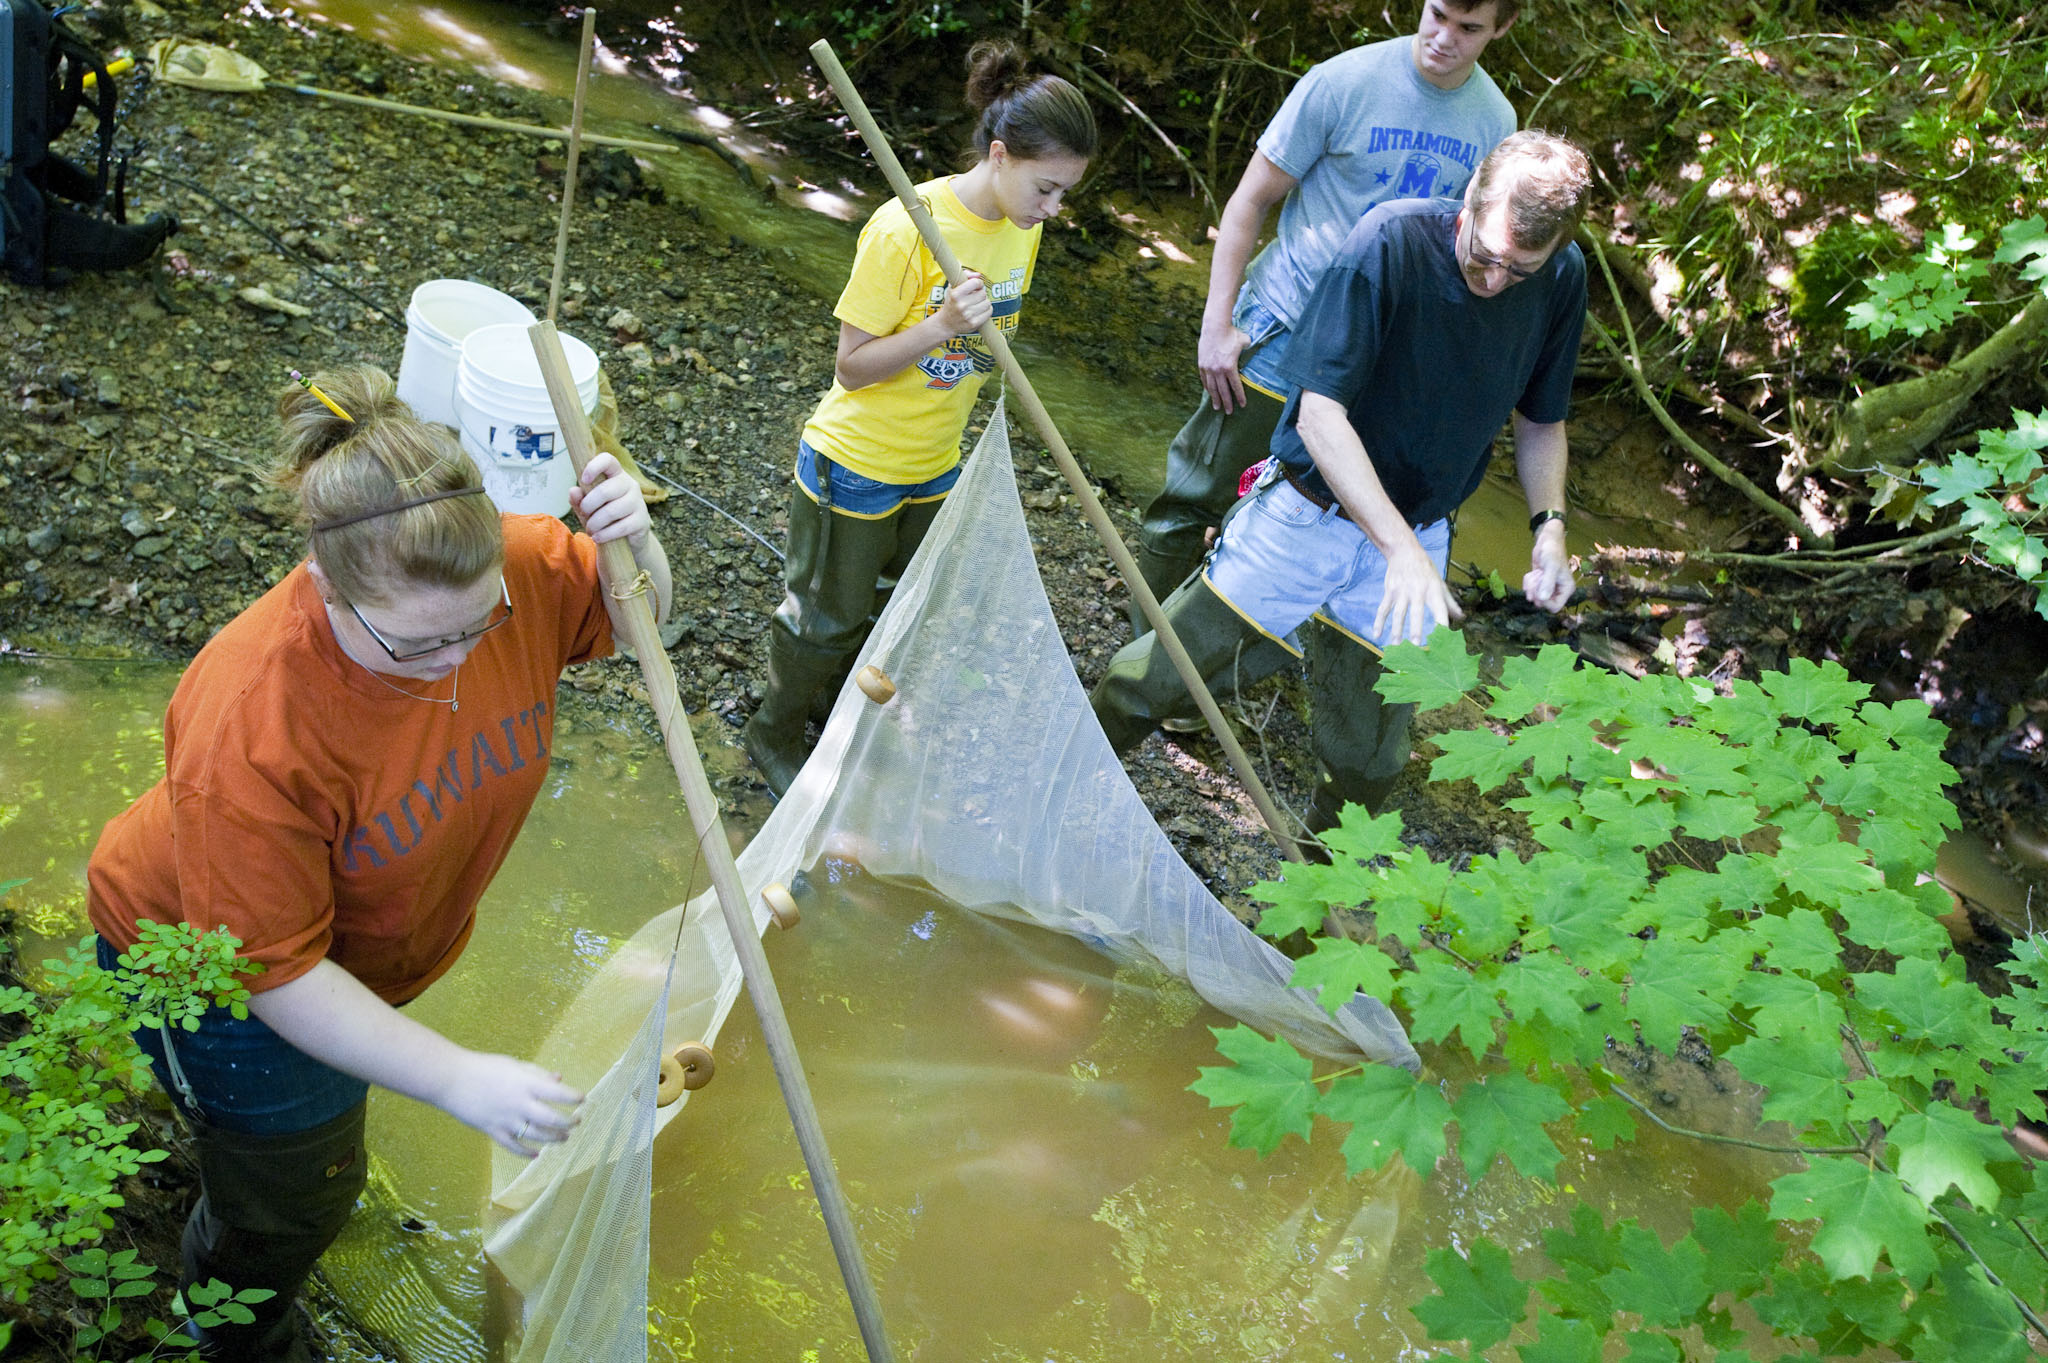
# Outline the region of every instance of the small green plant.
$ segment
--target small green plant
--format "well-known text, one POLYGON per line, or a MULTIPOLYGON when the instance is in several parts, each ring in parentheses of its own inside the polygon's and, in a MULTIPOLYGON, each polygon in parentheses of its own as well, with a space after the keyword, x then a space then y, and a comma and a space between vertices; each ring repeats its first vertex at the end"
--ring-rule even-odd
POLYGON ((1979 242, 1957 223, 1945 224, 1941 237, 1926 244, 1910 271, 1880 273, 1866 281, 1871 297, 1853 304, 1848 311, 1848 328, 1866 331, 1873 340, 1881 340, 1896 330, 1916 339, 1942 329, 1969 311, 1973 284, 1988 273, 1988 265, 1972 256, 1979 242))
POLYGON ((1953 906, 1930 872, 1955 814, 1944 794, 1943 728, 1917 699, 1884 705, 1831 661, 1720 687, 1664 674, 1635 680, 1581 667, 1562 646, 1507 661, 1491 686, 1451 634, 1429 646, 1389 649, 1384 695, 1426 706, 1477 702, 1482 724, 1440 736, 1431 776, 1504 792, 1538 849, 1443 865, 1401 845, 1399 817, 1350 812, 1330 838, 1335 864, 1289 868, 1286 880, 1257 887, 1267 936, 1318 932, 1332 908, 1369 914, 1370 941, 1320 937, 1293 977, 1334 1008, 1362 989, 1403 1013, 1418 1044, 1467 1053, 1472 1076, 1448 1081, 1373 1064, 1319 1073, 1304 1055, 1242 1027, 1217 1031, 1227 1066, 1205 1069, 1192 1088, 1234 1112, 1232 1141, 1264 1152, 1329 1120, 1354 1173, 1400 1158, 1423 1175, 1450 1160, 1476 1180, 1502 1157, 1520 1175, 1551 1184, 1570 1217, 1542 1237, 1548 1274, 1520 1274, 1506 1249, 1479 1239, 1426 1256, 1438 1293, 1411 1308, 1435 1340, 1465 1339, 1473 1354, 1510 1339, 1523 1363, 1592 1363, 1603 1358, 1730 1363, 1888 1351, 1886 1356, 2019 1363, 2048 1303, 2048 1165, 2023 1165, 1998 1128, 2043 1117, 2039 1062, 2048 1045, 2048 936, 2022 943, 2010 995, 1994 1001, 1969 981, 1939 918, 1953 906), (1634 1138, 1640 1122, 1782 1154, 1785 1173, 1734 1211, 1702 1206, 1675 1242, 1574 1200, 1556 1176, 1565 1138, 1603 1149, 1634 1138), (1675 1053, 1699 1045, 1763 1092, 1761 1116, 1786 1134, 1732 1137, 1675 1128, 1631 1089, 1614 1047, 1675 1053), (1782 1348, 1757 1353, 1764 1328, 1782 1348))
POLYGON ((47 967, 48 992, 0 987, 0 1015, 14 1034, 0 1049, 0 1297, 22 1303, 35 1283, 58 1279, 65 1257, 95 1243, 113 1223, 110 1212, 124 1204, 118 1184, 166 1152, 138 1149, 128 1142, 138 1124, 117 1119, 114 1109, 148 1068, 129 1032, 136 1024, 193 1026, 209 1001, 241 1011, 248 995, 235 976, 258 968, 236 959, 237 940, 223 931, 201 934, 184 925, 166 928, 146 923, 144 937, 112 973, 98 968, 90 938, 47 967))
MULTIPOLYGON (((98 1360, 101 1347, 114 1337, 127 1320, 122 1301, 145 1296, 155 1290, 153 1266, 137 1262, 137 1251, 130 1249, 110 1253, 97 1245, 66 1257, 63 1262, 72 1291, 82 1301, 104 1303, 74 1334, 72 1357, 81 1360, 98 1360)), ((248 1325, 255 1320, 251 1307, 275 1297, 274 1290, 255 1288, 236 1291, 217 1279, 193 1286, 173 1298, 172 1309, 176 1318, 208 1331, 228 1323, 248 1325)), ((197 1357, 197 1343, 178 1326, 153 1317, 141 1321, 144 1331, 156 1344, 141 1361, 197 1357)))
POLYGON ((2036 587, 2035 611, 2048 619, 2048 543, 2041 534, 2044 513, 2037 484, 2044 469, 2042 451, 2048 448, 2048 410, 2030 414, 2014 409, 2012 430, 1979 430, 1975 454, 1957 454, 1945 461, 1927 461, 1916 473, 1926 490, 1925 503, 1932 508, 1961 505, 1963 522, 1984 560, 2036 587))

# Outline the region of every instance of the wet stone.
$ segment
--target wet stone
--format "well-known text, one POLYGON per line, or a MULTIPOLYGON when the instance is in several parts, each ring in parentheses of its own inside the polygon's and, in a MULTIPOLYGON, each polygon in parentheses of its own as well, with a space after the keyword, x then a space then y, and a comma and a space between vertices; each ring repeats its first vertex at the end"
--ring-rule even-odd
POLYGON ((131 537, 140 540, 149 535, 152 527, 148 518, 138 509, 130 508, 121 515, 120 525, 131 537))
POLYGON ((158 535, 140 539, 133 547, 132 552, 136 557, 146 559, 156 557, 172 546, 171 537, 158 535))
POLYGON ((38 557, 47 557, 63 544, 63 532, 57 524, 45 524, 29 533, 26 540, 28 549, 38 557))
POLYGON ((121 406, 122 396, 118 377, 110 370, 100 370, 94 376, 96 402, 103 406, 111 408, 121 406))

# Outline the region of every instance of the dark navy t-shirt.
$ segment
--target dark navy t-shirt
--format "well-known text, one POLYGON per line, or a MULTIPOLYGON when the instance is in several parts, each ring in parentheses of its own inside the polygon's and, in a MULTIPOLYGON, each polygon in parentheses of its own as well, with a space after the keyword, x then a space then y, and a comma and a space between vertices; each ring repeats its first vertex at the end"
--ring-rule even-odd
MULTIPOLYGON (((1454 249, 1455 205, 1423 199, 1376 206, 1361 219, 1313 290, 1291 340, 1281 372, 1294 386, 1344 404, 1389 498, 1411 524, 1422 525, 1446 517, 1477 489, 1498 431, 1513 410, 1540 424, 1566 418, 1585 308, 1586 282, 1584 258, 1574 242, 1555 252, 1537 275, 1487 299, 1473 294, 1458 269, 1454 249)), ((1272 452, 1307 485, 1326 497, 1330 492, 1296 430, 1300 397, 1291 398, 1272 439, 1272 452)))

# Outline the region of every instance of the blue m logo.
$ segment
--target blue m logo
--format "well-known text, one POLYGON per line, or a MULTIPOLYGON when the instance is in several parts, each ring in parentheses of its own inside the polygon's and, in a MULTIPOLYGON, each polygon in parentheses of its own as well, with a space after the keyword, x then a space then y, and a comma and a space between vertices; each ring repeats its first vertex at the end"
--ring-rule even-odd
POLYGON ((1400 178, 1393 191, 1394 198, 1427 198, 1433 196, 1436 182, 1443 169, 1440 160, 1423 152, 1411 156, 1403 165, 1400 178))

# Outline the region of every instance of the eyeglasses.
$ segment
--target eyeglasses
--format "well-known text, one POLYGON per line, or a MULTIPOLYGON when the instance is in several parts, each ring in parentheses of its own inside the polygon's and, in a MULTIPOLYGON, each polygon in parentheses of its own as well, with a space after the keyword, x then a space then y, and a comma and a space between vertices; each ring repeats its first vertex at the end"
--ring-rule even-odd
POLYGON ((401 639, 395 643, 383 635, 362 615, 353 602, 348 603, 354 617, 394 662, 408 662, 432 655, 444 649, 477 638, 502 626, 512 618, 513 612, 508 589, 501 573, 501 612, 476 629, 431 642, 401 639), (422 643, 424 647, 411 647, 422 643), (406 646, 403 652, 398 645, 406 646))
POLYGON ((1510 279, 1518 282, 1527 281, 1540 273, 1542 266, 1532 270, 1527 270, 1486 253, 1479 248, 1476 239, 1476 224, 1469 216, 1466 223, 1466 269, 1483 274, 1497 269, 1504 271, 1510 279))

